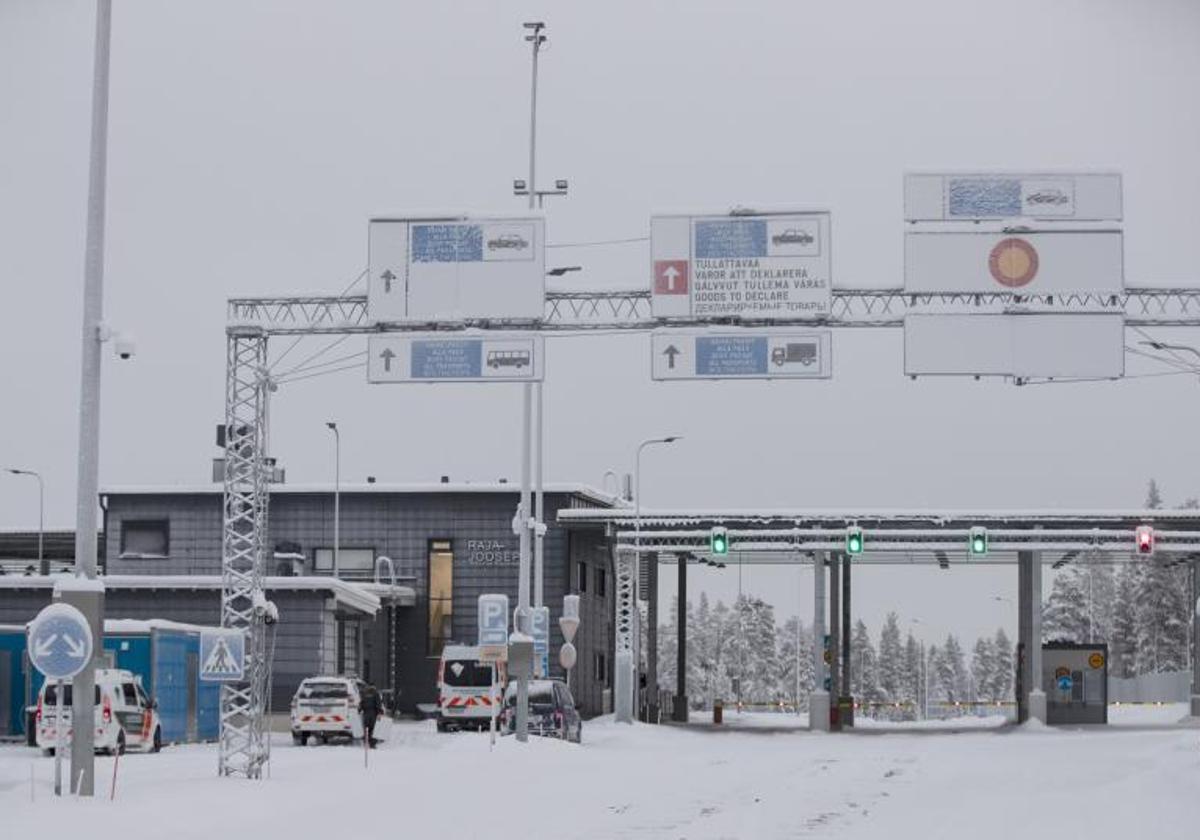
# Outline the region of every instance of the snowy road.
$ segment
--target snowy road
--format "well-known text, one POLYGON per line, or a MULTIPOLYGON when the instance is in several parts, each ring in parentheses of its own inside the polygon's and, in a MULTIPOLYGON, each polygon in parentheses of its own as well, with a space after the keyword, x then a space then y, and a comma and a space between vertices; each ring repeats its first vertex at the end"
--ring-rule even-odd
POLYGON ((786 837, 903 838, 1157 838, 1195 837, 1200 820, 1200 731, 1141 726, 1080 731, 1005 729, 958 732, 864 732, 836 737, 752 726, 745 731, 723 732, 596 722, 586 725, 582 747, 535 739, 524 749, 507 737, 490 754, 486 735, 438 735, 429 723, 399 723, 365 770, 360 747, 296 747, 278 740, 270 780, 260 784, 215 779, 216 751, 212 745, 169 748, 159 756, 131 755, 122 759, 116 802, 107 799, 114 759, 97 758, 99 796, 93 801, 55 801, 50 792, 52 762, 23 747, 0 747, 0 820, 5 836, 24 837, 52 826, 62 832, 87 825, 92 840, 147 837, 210 838, 235 819, 251 837, 413 836, 446 838, 563 837, 763 838, 786 837), (522 790, 528 791, 530 825, 523 826, 510 807, 522 790), (30 801, 30 767, 35 771, 35 802, 30 801))

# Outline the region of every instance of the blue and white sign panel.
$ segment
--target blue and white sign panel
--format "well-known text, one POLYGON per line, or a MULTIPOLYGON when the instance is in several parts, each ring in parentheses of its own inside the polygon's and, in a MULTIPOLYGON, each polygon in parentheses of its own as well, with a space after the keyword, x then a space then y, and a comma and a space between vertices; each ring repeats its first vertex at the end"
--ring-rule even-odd
POLYGON ((507 595, 501 594, 483 594, 478 597, 478 643, 479 647, 492 646, 502 646, 507 645, 509 632, 508 621, 509 601, 507 595))
POLYGON ((540 334, 506 333, 500 334, 461 333, 449 338, 446 333, 418 334, 394 334, 371 336, 368 341, 368 381, 374 383, 453 381, 466 382, 529 382, 542 380, 544 340, 540 334))
POLYGON ((92 657, 93 637, 87 619, 80 610, 66 603, 54 603, 42 610, 29 625, 27 632, 28 655, 33 666, 49 680, 70 680, 81 671, 92 657))
POLYGON ((202 631, 200 636, 199 675, 200 681, 219 682, 241 682, 245 680, 245 631, 233 629, 207 629, 202 631))
POLYGON ((905 220, 910 221, 974 221, 1025 218, 1070 221, 1118 221, 1122 219, 1122 181, 1119 173, 931 173, 905 175, 905 220))
POLYGON ((506 218, 473 218, 461 216, 449 218, 372 219, 369 224, 369 260, 368 315, 373 322, 452 321, 485 318, 542 319, 545 293, 544 220, 536 217, 506 218))
POLYGON ((533 607, 531 624, 535 661, 536 674, 539 678, 548 676, 549 650, 550 614, 548 607, 533 607))
POLYGON ((651 286, 653 314, 657 317, 751 317, 759 319, 802 320, 827 316, 831 309, 830 213, 826 212, 785 212, 768 214, 708 216, 662 215, 651 218, 651 286))
POLYGON ((818 379, 831 377, 831 331, 823 329, 760 328, 739 330, 665 330, 652 332, 652 379, 659 380, 732 379, 818 379))

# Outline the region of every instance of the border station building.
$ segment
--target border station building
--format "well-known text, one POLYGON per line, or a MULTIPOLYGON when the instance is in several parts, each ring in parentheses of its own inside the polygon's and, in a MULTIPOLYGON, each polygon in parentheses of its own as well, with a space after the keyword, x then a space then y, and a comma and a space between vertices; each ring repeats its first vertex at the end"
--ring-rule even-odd
MULTIPOLYGON (((285 712, 299 681, 308 676, 333 673, 358 676, 393 694, 401 712, 437 703, 436 672, 442 647, 448 643, 475 644, 478 595, 491 592, 505 593, 516 606, 518 573, 518 541, 511 529, 520 489, 508 483, 443 483, 425 485, 342 484, 340 490, 340 544, 338 578, 333 577, 334 485, 271 485, 265 589, 279 609, 271 704, 274 712, 285 712)), ((219 483, 196 486, 113 487, 102 490, 103 530, 100 562, 107 584, 107 618, 163 619, 202 625, 219 625, 223 489, 219 483)), ((614 595, 612 562, 604 529, 561 528, 557 522, 559 509, 610 507, 622 502, 584 485, 552 484, 545 487, 545 602, 551 612, 551 676, 563 677, 556 654, 563 641, 558 623, 564 594, 581 594, 578 660, 571 676, 572 690, 584 715, 593 716, 611 707, 614 595)), ((54 582, 50 576, 0 575, 0 623, 25 623, 50 601, 54 582)))

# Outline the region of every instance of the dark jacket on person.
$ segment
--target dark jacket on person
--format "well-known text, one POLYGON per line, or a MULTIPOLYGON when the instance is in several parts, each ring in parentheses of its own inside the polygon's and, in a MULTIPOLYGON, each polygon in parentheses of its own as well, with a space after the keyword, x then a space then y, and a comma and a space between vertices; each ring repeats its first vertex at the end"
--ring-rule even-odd
POLYGON ((382 698, 378 691, 373 687, 368 687, 363 693, 359 705, 359 709, 366 721, 373 722, 384 712, 382 698))

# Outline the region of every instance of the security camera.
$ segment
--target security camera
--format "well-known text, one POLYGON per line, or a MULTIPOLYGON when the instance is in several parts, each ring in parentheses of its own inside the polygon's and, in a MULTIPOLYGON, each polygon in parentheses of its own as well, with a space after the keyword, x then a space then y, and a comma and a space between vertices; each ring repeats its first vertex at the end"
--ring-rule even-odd
POLYGON ((137 351, 136 342, 133 336, 126 334, 118 334, 114 340, 114 351, 117 357, 122 360, 128 360, 135 356, 137 351))

